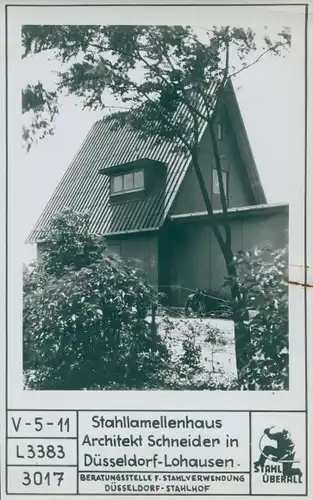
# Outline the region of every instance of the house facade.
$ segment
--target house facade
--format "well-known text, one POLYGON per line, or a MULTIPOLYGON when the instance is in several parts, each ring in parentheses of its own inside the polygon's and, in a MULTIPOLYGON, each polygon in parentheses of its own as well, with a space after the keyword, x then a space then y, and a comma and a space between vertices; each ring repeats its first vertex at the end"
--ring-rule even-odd
MULTIPOLYGON (((40 246, 52 216, 68 207, 78 211, 87 210, 91 215, 90 231, 107 236, 108 253, 117 253, 144 270, 150 282, 167 294, 171 303, 175 305, 182 305, 189 292, 197 288, 206 288, 220 292, 226 273, 225 264, 214 236, 192 163, 188 156, 168 142, 160 142, 154 137, 148 140, 128 126, 113 128, 111 118, 105 118, 95 123, 69 167, 27 240, 40 246)), ((216 128, 232 235, 233 251, 250 249, 256 246, 261 247, 269 244, 276 248, 285 246, 288 241, 288 206, 267 204, 234 91, 230 84, 220 104, 216 128)), ((209 132, 203 125, 199 153, 199 162, 217 219, 222 215, 219 190, 209 132)))

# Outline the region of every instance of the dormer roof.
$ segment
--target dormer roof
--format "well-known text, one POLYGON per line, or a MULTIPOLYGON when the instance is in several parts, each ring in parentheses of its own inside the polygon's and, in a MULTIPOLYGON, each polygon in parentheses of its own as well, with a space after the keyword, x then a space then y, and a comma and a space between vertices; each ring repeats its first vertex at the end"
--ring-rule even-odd
POLYGON ((98 173, 111 176, 116 174, 130 171, 138 169, 144 169, 148 167, 152 167, 156 168, 161 167, 165 167, 166 163, 154 159, 148 158, 138 158, 138 159, 128 162, 120 164, 105 167, 101 169, 98 173))

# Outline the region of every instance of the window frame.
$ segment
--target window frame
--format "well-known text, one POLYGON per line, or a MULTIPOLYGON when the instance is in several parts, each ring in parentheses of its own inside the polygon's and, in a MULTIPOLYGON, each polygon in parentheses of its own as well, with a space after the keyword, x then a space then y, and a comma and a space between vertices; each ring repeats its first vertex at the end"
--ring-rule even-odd
POLYGON ((123 176, 121 175, 116 175, 111 178, 111 184, 110 189, 111 187, 111 193, 118 194, 122 193, 123 191, 123 176), (122 181, 122 186, 121 190, 119 190, 115 191, 114 188, 114 181, 118 178, 121 177, 122 181))
POLYGON ((125 194, 130 193, 142 191, 145 189, 145 182, 144 169, 137 169, 131 171, 120 173, 112 176, 110 180, 110 195, 112 196, 116 196, 125 194), (135 174, 139 172, 142 173, 143 182, 141 187, 135 187, 129 189, 124 189, 124 177, 127 175, 131 174, 132 176, 132 183, 134 187, 135 180, 135 174), (114 191, 114 180, 117 176, 122 178, 122 189, 118 191, 114 191))

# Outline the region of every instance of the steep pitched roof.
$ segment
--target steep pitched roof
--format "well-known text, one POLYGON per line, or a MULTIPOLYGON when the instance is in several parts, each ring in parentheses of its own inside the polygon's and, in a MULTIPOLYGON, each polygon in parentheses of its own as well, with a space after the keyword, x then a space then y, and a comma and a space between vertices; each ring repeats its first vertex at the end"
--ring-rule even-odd
POLYGON ((129 231, 155 229, 161 226, 175 197, 178 188, 184 176, 190 160, 187 156, 181 153, 172 151, 173 145, 165 142, 158 144, 156 138, 147 141, 142 138, 140 133, 135 131, 128 126, 112 131, 112 125, 109 119, 104 118, 93 125, 81 147, 62 179, 28 238, 29 242, 37 241, 42 238, 52 216, 66 207, 70 207, 76 211, 88 210, 91 214, 90 231, 96 234, 112 234, 129 231), (139 157, 167 162, 167 176, 164 191, 144 199, 111 204, 109 202, 109 177, 99 174, 99 170, 106 166, 134 161, 139 157))
MULTIPOLYGON (((91 214, 90 231, 96 234, 112 235, 122 233, 152 230, 160 228, 166 218, 190 163, 190 158, 182 152, 174 151, 173 144, 166 141, 161 142, 155 137, 145 140, 140 132, 134 130, 128 125, 118 128, 112 128, 112 121, 106 117, 94 124, 59 184, 28 238, 27 242, 35 242, 43 239, 50 222, 52 216, 64 209, 69 207, 76 211, 88 210, 91 214), (140 200, 127 201, 116 204, 109 204, 109 177, 99 174, 99 170, 113 165, 122 164, 133 161, 139 158, 148 158, 166 163, 167 167, 165 187, 163 191, 140 200)), ((257 203, 263 202, 264 194, 259 180, 253 186, 257 203)), ((253 179, 259 179, 254 162, 249 162, 246 169, 252 171, 253 179)), ((188 118, 188 111, 181 108, 177 116, 188 118)), ((206 130, 203 124, 202 133, 206 130)))
POLYGON ((228 115, 231 123, 236 125, 231 127, 232 129, 237 143, 248 180, 254 196, 255 204, 263 205, 267 203, 266 197, 260 178, 245 126, 236 94, 232 83, 230 82, 224 94, 224 100, 228 115))

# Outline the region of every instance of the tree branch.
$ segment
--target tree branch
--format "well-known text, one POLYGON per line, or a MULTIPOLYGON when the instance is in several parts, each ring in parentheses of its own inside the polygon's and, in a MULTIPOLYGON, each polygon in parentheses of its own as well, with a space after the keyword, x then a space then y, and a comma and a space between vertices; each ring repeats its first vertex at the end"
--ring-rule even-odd
POLYGON ((272 47, 269 48, 265 51, 252 62, 253 63, 248 64, 237 71, 228 76, 228 80, 236 76, 243 71, 251 67, 256 64, 268 53, 275 50, 277 48, 283 45, 282 44, 280 41, 279 43, 278 43, 272 47))
MULTIPOLYGON (((138 58, 147 67, 168 86, 171 86, 172 89, 177 92, 176 86, 165 78, 157 66, 151 64, 144 58, 135 44, 133 42, 133 46, 136 52, 138 58)), ((183 97, 182 101, 192 113, 196 114, 205 121, 206 117, 198 109, 191 105, 190 101, 187 99, 183 89, 180 89, 183 97)), ((167 56, 166 51, 162 47, 163 54, 166 59, 167 56)))

